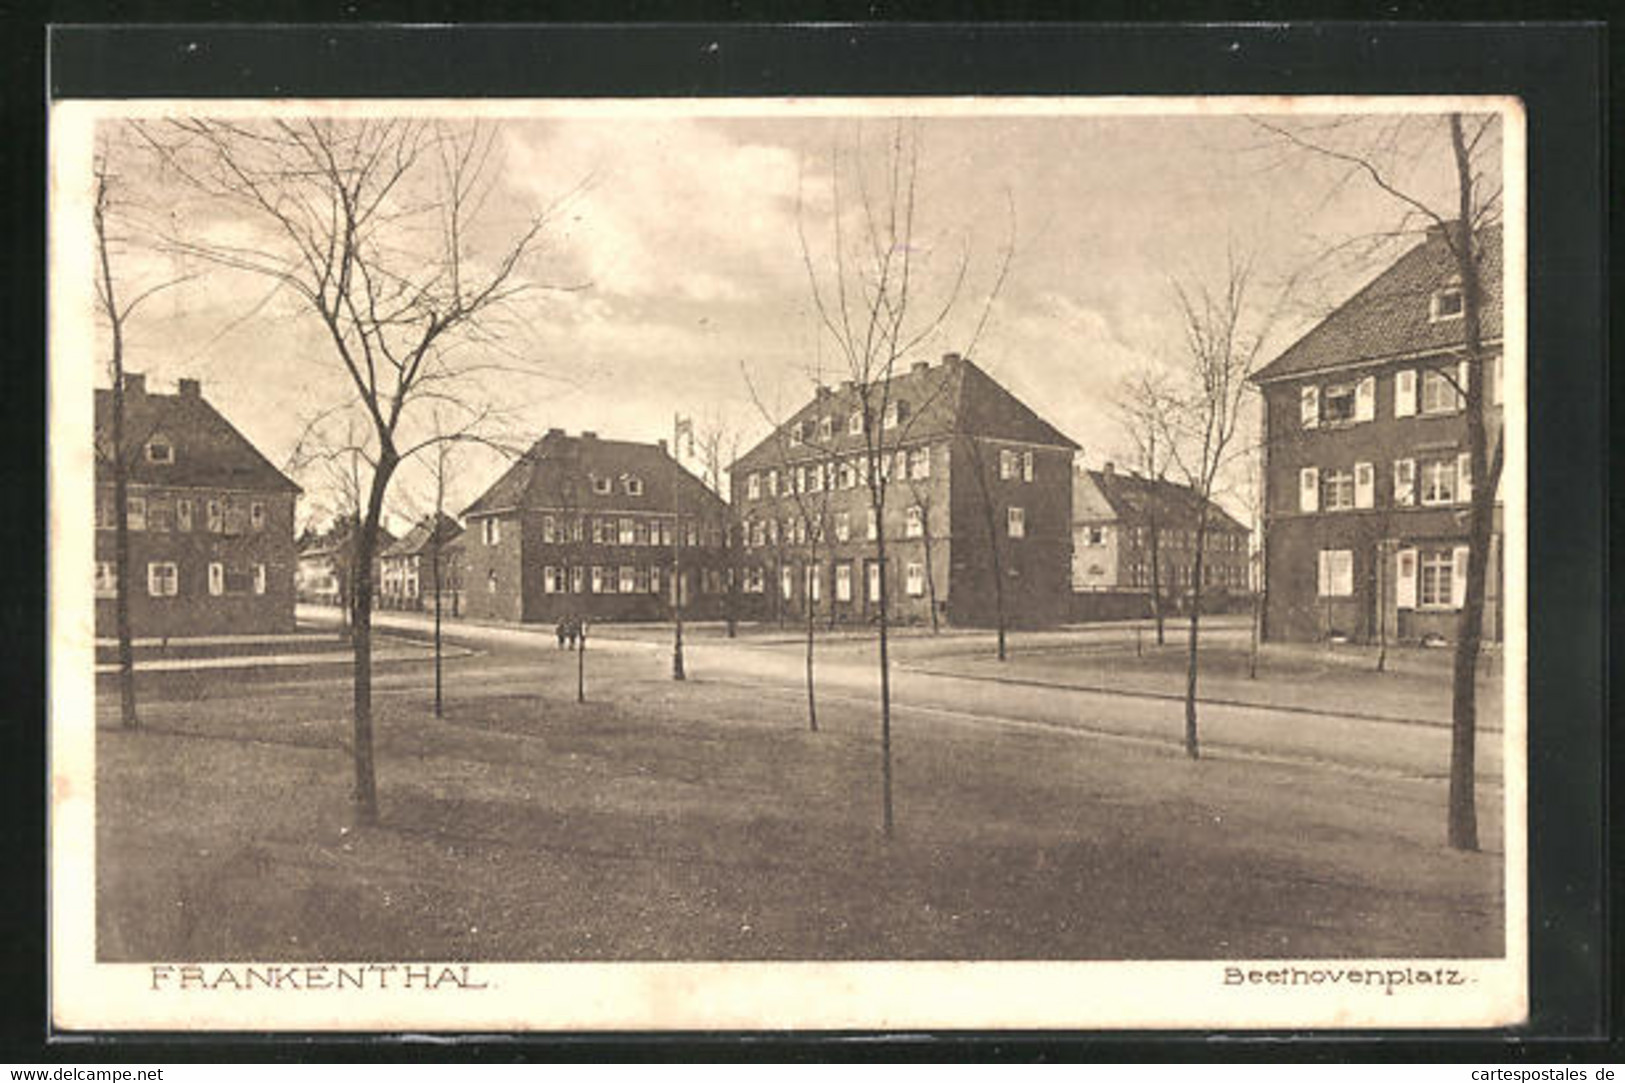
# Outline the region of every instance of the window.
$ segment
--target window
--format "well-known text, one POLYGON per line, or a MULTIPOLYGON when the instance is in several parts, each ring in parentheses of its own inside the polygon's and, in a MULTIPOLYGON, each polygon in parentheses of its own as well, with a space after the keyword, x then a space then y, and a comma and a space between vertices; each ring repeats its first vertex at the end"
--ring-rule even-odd
POLYGON ((1401 370, 1395 374, 1394 417, 1399 418, 1415 416, 1417 404, 1416 370, 1401 370))
POLYGON ((208 532, 215 533, 221 533, 223 529, 223 511, 221 503, 218 499, 208 499, 206 503, 206 524, 208 532))
POLYGON ((750 532, 750 546, 759 548, 766 544, 766 523, 763 521, 757 521, 749 524, 750 532))
POLYGON ((840 602, 850 602, 852 598, 852 567, 850 563, 838 563, 835 567, 835 599, 840 602))
POLYGON ((498 578, 496 571, 493 570, 488 572, 486 584, 488 593, 495 594, 497 590, 498 578))
POLYGON ((1352 550, 1323 550, 1319 552, 1318 593, 1321 597, 1344 597, 1351 596, 1353 592, 1353 569, 1352 550))
POLYGON ((854 411, 849 414, 847 428, 848 435, 860 435, 864 432, 863 419, 863 415, 861 411, 854 411))
POLYGON ((815 493, 821 492, 823 488, 823 471, 819 465, 814 465, 805 469, 808 491, 815 493))
POLYGON ((145 457, 149 463, 166 465, 173 464, 175 457, 173 446, 164 435, 155 435, 145 444, 145 457))
POLYGON ((882 586, 881 565, 875 561, 866 561, 866 588, 868 602, 879 603, 882 586))
POLYGON ((657 594, 661 593, 661 582, 662 574, 659 566, 651 566, 648 570, 648 589, 650 593, 657 594))
POLYGON ((1421 467, 1422 477, 1421 503, 1425 505, 1440 505, 1452 503, 1456 500, 1457 466, 1456 460, 1435 460, 1424 462, 1421 467))
POLYGON ((1317 468, 1313 467, 1300 468, 1299 497, 1299 511, 1304 512, 1314 512, 1318 510, 1319 502, 1319 474, 1317 468))
POLYGON ((172 527, 172 507, 167 499, 155 497, 149 501, 147 512, 147 530, 154 532, 169 532, 172 527))
POLYGON ((561 593, 563 582, 560 573, 560 569, 554 566, 543 566, 543 579, 544 593, 549 594, 561 593))
POLYGON ((838 476, 839 484, 842 489, 851 489, 855 487, 857 480, 857 472, 853 465, 850 461, 842 461, 838 468, 838 476))
POLYGON ((260 532, 264 531, 266 515, 263 502, 255 501, 250 503, 250 526, 253 531, 260 532))
POLYGON ((579 542, 583 541, 585 530, 585 517, 572 517, 569 521, 569 531, 570 541, 575 542, 579 542))
POLYGON ((908 477, 908 453, 900 448, 896 453, 895 458, 895 469, 892 475, 899 481, 905 481, 908 477))
POLYGON ((224 565, 220 563, 209 563, 208 568, 208 593, 212 596, 219 596, 225 594, 225 584, 224 565))
POLYGON ((115 529, 114 503, 110 494, 103 493, 98 496, 95 514, 95 521, 96 529, 115 529))
POLYGON ((1355 416, 1355 404, 1356 394, 1354 384, 1328 386, 1322 399, 1322 421, 1333 424, 1352 421, 1355 416))
POLYGON ((778 496, 780 489, 780 481, 779 472, 776 468, 769 471, 768 476, 768 492, 770 496, 778 496))
POLYGON ((570 592, 580 594, 585 592, 587 569, 583 566, 572 566, 569 570, 570 592))
POLYGON ((556 519, 551 515, 544 515, 542 519, 542 542, 550 544, 555 543, 557 539, 556 519))
POLYGON ((255 595, 262 595, 266 593, 267 581, 266 566, 262 563, 257 563, 252 566, 252 590, 255 595))
POLYGON ((639 496, 643 495, 644 489, 644 484, 640 477, 633 475, 629 475, 623 478, 624 489, 627 495, 635 496, 639 496))
POLYGON ((806 592, 808 597, 812 602, 817 603, 821 601, 821 585, 824 575, 823 566, 820 562, 807 567, 806 592))
POLYGON ((1425 414, 1447 413, 1459 410, 1462 405, 1462 399, 1454 380, 1445 371, 1437 369, 1423 371, 1421 393, 1421 412, 1425 414))
POLYGON ((792 565, 785 565, 781 570, 781 595, 784 600, 792 600, 794 592, 794 570, 792 565))
POLYGON ((827 441, 831 439, 833 435, 833 418, 826 416, 821 419, 819 423, 819 436, 820 440, 827 441))
POLYGON ((876 540, 877 536, 877 523, 874 509, 870 508, 867 512, 866 527, 866 538, 869 540, 876 540))
POLYGON ((635 593, 637 589, 637 569, 633 566, 621 566, 619 570, 619 578, 618 585, 620 593, 635 593))
POLYGON ((500 543, 500 520, 493 518, 487 518, 482 521, 483 535, 483 541, 486 546, 494 546, 500 543))
POLYGON ((1374 507, 1375 500, 1374 485, 1374 468, 1371 463, 1355 463, 1354 474, 1354 501, 1357 508, 1368 509, 1374 507))
POLYGON ((753 500, 759 500, 761 495, 760 477, 757 473, 753 472, 747 476, 747 491, 748 499, 753 500))
POLYGON ((844 511, 835 513, 835 537, 838 542, 845 542, 850 540, 851 532, 851 516, 849 512, 844 511))
POLYGON ((95 598, 110 598, 116 596, 117 588, 117 575, 115 562, 109 561, 96 561, 95 598))
POLYGON ((128 529, 132 531, 144 531, 146 527, 146 521, 147 503, 144 497, 130 496, 127 500, 127 521, 128 529))
POLYGON ((224 504, 224 533, 230 536, 240 535, 244 532, 246 524, 246 510, 234 499, 228 497, 224 504))
POLYGON ((628 546, 636 543, 636 525, 634 520, 630 518, 621 518, 618 523, 618 531, 617 538, 618 544, 628 546))
POLYGON ((1007 533, 1010 538, 1025 538, 1025 523, 1024 508, 1012 506, 1007 508, 1007 533))
POLYGON ((1453 553, 1446 548, 1422 551, 1420 563, 1419 602, 1422 607, 1447 608, 1451 606, 1453 597, 1453 553))
POLYGON ((1307 385, 1300 388, 1300 418, 1301 426, 1306 429, 1318 427, 1320 421, 1321 413, 1319 402, 1319 387, 1312 385, 1307 385))
POLYGON ((696 547, 698 544, 698 526, 695 520, 687 519, 683 521, 684 540, 684 544, 689 547, 696 547))
POLYGON ((908 508, 906 513, 905 530, 905 536, 911 538, 923 537, 924 531, 924 515, 921 507, 916 505, 908 508))
POLYGON ((1100 526, 1091 526, 1087 528, 1087 544, 1091 546, 1099 546, 1104 544, 1105 529, 1100 526))
POLYGON ((1464 314, 1464 295, 1460 284, 1453 283, 1433 293, 1430 304, 1430 318, 1432 322, 1461 318, 1464 314))
POLYGON ((1001 480, 1010 480, 1015 477, 1019 466, 1019 460, 1016 452, 1008 449, 1001 449, 999 453, 999 476, 1001 480))
POLYGON ((601 495, 609 495, 612 491, 612 479, 607 476, 595 476, 592 477, 592 486, 595 493, 601 495))
POLYGON ((590 592, 594 594, 602 593, 604 589, 604 579, 603 568, 600 566, 592 566, 590 570, 590 592))
POLYGON ((931 458, 929 447, 921 447, 909 450, 908 457, 909 476, 917 480, 929 478, 931 458))
POLYGON ((172 562, 155 562, 147 564, 148 592, 151 597, 175 597, 178 593, 178 574, 177 565, 172 562))
POLYGON ((1031 482, 1034 478, 1034 456, 1032 450, 1022 452, 1021 459, 1022 480, 1026 482, 1031 482))
POLYGON ((176 501, 176 517, 178 529, 183 532, 191 532, 193 528, 193 500, 189 498, 183 498, 176 501))
POLYGON ((1329 511, 1350 509, 1354 507, 1354 473, 1348 470, 1327 470, 1323 476, 1322 485, 1322 506, 1329 511))
POLYGON ((924 564, 916 563, 909 563, 905 570, 905 588, 908 595, 918 597, 924 594, 925 590, 924 564))
POLYGON ((902 400, 897 400, 888 404, 883 415, 883 428, 889 430, 907 422, 909 415, 908 403, 902 400))
MULTIPOLYGON (((797 518, 793 522, 794 542, 798 545, 804 545, 807 541, 807 525, 804 519, 797 518)), ((790 526, 789 520, 786 527, 790 526)))

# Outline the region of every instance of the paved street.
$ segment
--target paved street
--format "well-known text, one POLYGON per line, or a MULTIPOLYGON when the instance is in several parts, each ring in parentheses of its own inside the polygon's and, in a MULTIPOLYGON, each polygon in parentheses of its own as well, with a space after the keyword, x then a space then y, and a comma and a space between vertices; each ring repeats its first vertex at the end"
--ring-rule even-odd
MULTIPOLYGON (((893 666, 894 721, 901 740, 910 725, 939 725, 1074 732, 1097 738, 1177 746, 1183 742, 1183 703, 1158 696, 1005 683, 985 676, 959 677, 913 670, 907 660, 911 644, 902 639, 899 652, 906 659, 893 666)), ((1203 750, 1210 757, 1238 757, 1322 764, 1350 771, 1370 771, 1425 780, 1446 778, 1450 732, 1441 726, 1291 709, 1203 703, 1198 714, 1203 750)), ((726 640, 710 628, 695 629, 685 644, 686 669, 692 681, 749 686, 791 707, 805 702, 805 648, 788 635, 726 640)), ((875 703, 879 693, 873 641, 839 636, 832 644, 819 646, 815 659, 817 693, 823 703, 875 703)), ((481 646, 490 651, 481 668, 482 679, 525 681, 523 655, 530 649, 557 649, 550 629, 447 622, 444 635, 451 641, 481 646)), ((654 672, 670 664, 670 632, 647 628, 602 628, 592 637, 590 650, 638 658, 640 671, 654 672)), ((1479 775, 1483 783, 1499 792, 1502 757, 1499 736, 1480 741, 1479 775)), ((375 613, 378 627, 420 632, 429 622, 416 614, 375 613)), ((333 610, 301 610, 302 620, 333 620, 333 610)), ((1121 628, 1098 632, 1120 637, 1121 628)))

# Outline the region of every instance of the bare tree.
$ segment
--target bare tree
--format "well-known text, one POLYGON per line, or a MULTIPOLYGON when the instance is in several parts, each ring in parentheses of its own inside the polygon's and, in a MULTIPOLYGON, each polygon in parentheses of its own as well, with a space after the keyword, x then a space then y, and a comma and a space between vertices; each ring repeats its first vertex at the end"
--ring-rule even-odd
MULTIPOLYGON (((823 333, 835 347, 835 366, 846 373, 860 418, 862 479, 876 527, 871 568, 878 579, 876 614, 881 719, 882 829, 888 838, 894 830, 886 515, 888 466, 907 431, 903 404, 892 397, 899 362, 940 332, 961 298, 970 262, 969 240, 948 267, 934 267, 922 259, 918 220, 921 138, 918 121, 897 120, 891 124, 889 138, 878 162, 867 161, 860 127, 846 153, 837 147, 830 158, 827 221, 816 252, 808 230, 808 207, 798 191, 797 230, 814 312, 823 333), (934 298, 922 297, 922 288, 933 280, 939 285, 934 298)), ((982 312, 982 324, 992 303, 992 292, 982 312)))
POLYGON ((1175 397, 1166 374, 1158 370, 1145 369, 1129 377, 1120 385, 1114 405, 1119 426, 1130 441, 1142 472, 1152 490, 1152 497, 1145 502, 1145 522, 1150 570, 1150 597, 1157 646, 1165 645, 1165 596, 1162 573, 1161 548, 1161 523, 1159 491, 1166 479, 1172 456, 1172 444, 1167 429, 1175 404, 1175 397))
POLYGON ((106 134, 98 142, 93 162, 93 226, 96 249, 95 284, 96 310, 109 331, 108 374, 110 381, 110 431, 105 444, 98 440, 95 453, 108 466, 113 482, 113 523, 115 532, 114 595, 121 725, 135 729, 139 724, 135 689, 129 592, 130 588, 129 486, 132 456, 154 433, 132 431, 126 405, 126 328, 139 307, 149 298, 194 276, 182 275, 134 288, 134 296, 121 298, 121 278, 114 268, 115 254, 129 242, 117 220, 121 204, 113 191, 119 182, 111 162, 114 139, 106 134))
POLYGON ((292 293, 328 334, 334 364, 349 387, 348 404, 370 424, 366 456, 371 478, 354 553, 354 806, 358 823, 377 821, 371 685, 371 569, 386 494, 400 464, 418 450, 475 433, 485 413, 470 401, 473 364, 452 347, 482 339, 482 325, 535 285, 523 276, 524 263, 540 246, 555 203, 489 247, 478 226, 494 182, 498 130, 475 123, 438 123, 402 118, 339 120, 308 117, 242 122, 193 117, 138 129, 168 169, 234 214, 263 228, 264 242, 248 248, 199 235, 173 238, 174 248, 220 268, 268 277, 292 293), (427 433, 414 421, 430 402, 461 411, 465 417, 449 435, 427 433))
POLYGON ((1479 847, 1476 807, 1476 676, 1483 635, 1483 619, 1496 494, 1504 460, 1500 418, 1484 391, 1488 356, 1483 341, 1485 232, 1501 222, 1502 184, 1496 171, 1500 114, 1466 115, 1454 112, 1440 117, 1401 117, 1372 126, 1333 122, 1305 127, 1255 119, 1255 123, 1288 146, 1342 167, 1341 185, 1354 180, 1371 185, 1391 199, 1401 211, 1400 228, 1418 220, 1429 225, 1444 239, 1461 288, 1463 341, 1460 358, 1467 374, 1465 388, 1446 373, 1464 401, 1470 469, 1474 481, 1469 508, 1467 582, 1457 624, 1452 683, 1452 733, 1448 811, 1448 842, 1453 849, 1475 850, 1479 847), (1447 164, 1454 181, 1452 195, 1431 197, 1400 180, 1408 168, 1423 162, 1447 164))
POLYGON ((1225 278, 1217 290, 1203 284, 1191 286, 1176 282, 1174 288, 1185 340, 1185 365, 1167 421, 1170 458, 1191 490, 1195 508, 1194 549, 1189 588, 1189 634, 1185 707, 1185 750, 1192 759, 1199 758, 1197 699, 1199 634, 1210 511, 1220 477, 1240 447, 1237 437, 1243 420, 1242 407, 1272 317, 1258 317, 1253 308, 1251 263, 1231 250, 1227 260, 1225 278))
MULTIPOLYGON (((726 502, 730 496, 727 490, 727 467, 739 457, 741 440, 739 432, 720 412, 715 413, 700 426, 695 436, 701 464, 703 483, 726 502)), ((739 607, 737 569, 731 560, 725 572, 724 613, 726 634, 729 639, 736 637, 739 607)), ((724 545, 732 553, 736 548, 731 526, 725 525, 724 545)))

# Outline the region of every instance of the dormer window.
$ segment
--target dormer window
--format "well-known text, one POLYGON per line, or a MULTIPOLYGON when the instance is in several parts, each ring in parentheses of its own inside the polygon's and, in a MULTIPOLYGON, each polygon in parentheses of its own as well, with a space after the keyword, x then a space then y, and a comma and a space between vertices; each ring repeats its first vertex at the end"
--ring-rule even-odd
POLYGON ((796 442, 804 442, 806 431, 806 423, 802 421, 797 421, 792 428, 792 439, 796 442))
POLYGON ((888 430, 896 428, 900 424, 908 420, 908 406, 906 402, 899 400, 888 403, 883 416, 883 428, 888 430))
POLYGON ((1430 321, 1437 322, 1464 317, 1464 293, 1459 283, 1450 283, 1433 294, 1430 305, 1430 321))
POLYGON ((145 456, 148 463, 167 465, 174 463, 174 447, 165 436, 155 435, 145 444, 145 456))
POLYGON ((849 416, 848 420, 847 431, 849 435, 862 435, 863 431, 863 415, 861 411, 853 411, 849 416))
POLYGON ((818 432, 820 440, 826 441, 832 438, 833 432, 833 419, 826 416, 820 420, 818 432))
POLYGON ((594 476, 592 480, 594 492, 600 495, 609 495, 612 491, 612 479, 606 476, 594 476))
POLYGON ((627 495, 636 496, 641 496, 644 491, 643 483, 641 478, 634 475, 625 475, 622 480, 625 491, 627 495))

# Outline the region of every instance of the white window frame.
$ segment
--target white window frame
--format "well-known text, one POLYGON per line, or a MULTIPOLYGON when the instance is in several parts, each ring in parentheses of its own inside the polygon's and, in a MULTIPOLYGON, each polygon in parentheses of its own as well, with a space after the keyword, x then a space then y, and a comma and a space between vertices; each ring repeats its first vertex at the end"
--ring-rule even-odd
POLYGON ((1010 480, 1015 477, 1018 466, 1017 453, 1011 449, 1000 449, 999 454, 999 480, 1010 480))
POLYGON ((637 567, 630 565, 624 565, 619 567, 617 584, 619 593, 626 594, 638 593, 636 584, 637 578, 637 567))
POLYGON ((820 419, 818 431, 820 440, 827 441, 833 438, 833 418, 829 416, 825 416, 820 419))
POLYGON ((178 498, 175 505, 176 517, 176 524, 179 531, 184 532, 191 532, 193 528, 193 519, 194 503, 191 498, 178 498))
POLYGON ((1030 450, 1022 450, 1020 459, 1021 465, 1021 477, 1024 482, 1032 482, 1034 479, 1034 453, 1030 450))
POLYGON ((1397 506, 1412 506, 1418 501, 1416 460, 1412 459, 1399 459, 1393 463, 1393 503, 1397 506))
POLYGON ((1347 425, 1356 421, 1358 413, 1358 383, 1342 383, 1327 386, 1320 396, 1321 422, 1328 425, 1347 425), (1347 415, 1333 416, 1333 402, 1347 404, 1347 415))
POLYGON ((623 486, 626 494, 632 496, 641 496, 644 492, 644 483, 640 476, 632 475, 627 475, 623 480, 623 486))
POLYGON ((1458 386, 1459 376, 1454 379, 1444 369, 1430 368, 1422 371, 1419 393, 1418 413, 1424 416, 1440 416, 1458 412, 1463 408, 1464 399, 1458 386))
POLYGON ((1300 424, 1303 429, 1310 429, 1318 427, 1321 417, 1319 398, 1319 387, 1313 384, 1301 386, 1300 391, 1300 424))
POLYGON ((1352 469, 1334 469, 1323 472, 1321 479, 1321 509, 1328 512, 1350 510, 1356 506, 1355 475, 1352 469))
POLYGON ((924 509, 919 505, 912 505, 906 509, 905 528, 905 538, 919 538, 924 536, 924 509))
POLYGON ((747 499, 752 500, 759 500, 761 496, 760 476, 755 472, 751 472, 747 477, 747 499))
POLYGON ((924 596, 926 583, 923 563, 911 562, 906 565, 905 572, 905 590, 908 595, 914 597, 924 596))
POLYGON ((222 533, 224 529, 224 512, 222 502, 217 498, 208 498, 205 505, 206 530, 210 533, 222 533))
POLYGON ((1419 503, 1424 506, 1447 506, 1457 502, 1459 483, 1456 460, 1448 459, 1424 460, 1419 466, 1419 503))
POLYGON ((117 570, 116 561, 96 561, 96 573, 94 593, 95 598, 112 598, 117 596, 117 570))
POLYGON ((542 542, 548 544, 554 544, 557 539, 557 524, 553 515, 548 514, 542 517, 542 542))
POLYGON ((838 562, 835 566, 835 599, 839 602, 850 602, 852 598, 852 565, 850 561, 838 562))
POLYGON ((559 567, 552 565, 544 565, 543 570, 543 584, 544 594, 552 594, 561 593, 559 567))
POLYGON ((610 495, 613 490, 613 480, 607 476, 600 476, 594 475, 591 480, 594 492, 599 495, 610 495))
POLYGON ((856 436, 863 434, 863 415, 861 410, 854 410, 849 414, 847 428, 847 434, 856 436))
POLYGON ((1465 295, 1461 283, 1452 283, 1444 286, 1434 292, 1430 298, 1430 322, 1442 322, 1463 319, 1465 314, 1465 295), (1445 303, 1447 298, 1454 298, 1454 311, 1447 311, 1445 303))
POLYGON ((148 562, 147 569, 148 593, 149 597, 176 597, 178 593, 178 568, 176 563, 171 561, 148 562))
POLYGON ((1317 596, 1323 598, 1352 597, 1354 576, 1353 563, 1353 551, 1349 549, 1323 549, 1319 551, 1319 561, 1317 571, 1317 596))
POLYGON ((495 517, 489 517, 482 520, 482 532, 483 544, 488 547, 500 544, 501 535, 500 520, 495 517))
POLYGON ((161 434, 156 434, 146 442, 144 449, 145 458, 148 463, 159 465, 173 465, 175 458, 175 449, 173 443, 165 436, 161 434), (166 454, 160 455, 155 453, 161 448, 166 454))
POLYGON ((132 495, 127 497, 127 507, 126 511, 127 529, 131 531, 146 531, 147 502, 145 497, 132 495))
POLYGON ((250 506, 250 529, 255 532, 263 532, 266 520, 266 509, 263 501, 251 501, 250 506))
POLYGON ((849 511, 840 511, 835 514, 835 537, 838 542, 846 542, 850 540, 851 532, 851 516, 849 511))
POLYGON ((1007 536, 1014 539, 1026 538, 1025 509, 1020 506, 1007 506, 1007 536))
MULTIPOLYGON (((267 569, 265 563, 256 563, 251 566, 252 582, 252 593, 256 595, 265 595, 267 588, 267 569)), ((411 593, 414 597, 416 593, 414 588, 411 593)))
POLYGON ((1373 464, 1368 462, 1357 462, 1354 467, 1354 502, 1356 509, 1370 509, 1374 507, 1375 499, 1375 474, 1373 464))
POLYGON ((576 594, 586 593, 587 567, 583 565, 572 565, 569 569, 569 582, 570 592, 576 594))
POLYGON ((1431 548, 1421 551, 1419 555, 1417 577, 1416 608, 1427 610, 1448 610, 1454 608, 1455 566, 1454 554, 1451 549, 1431 548))

